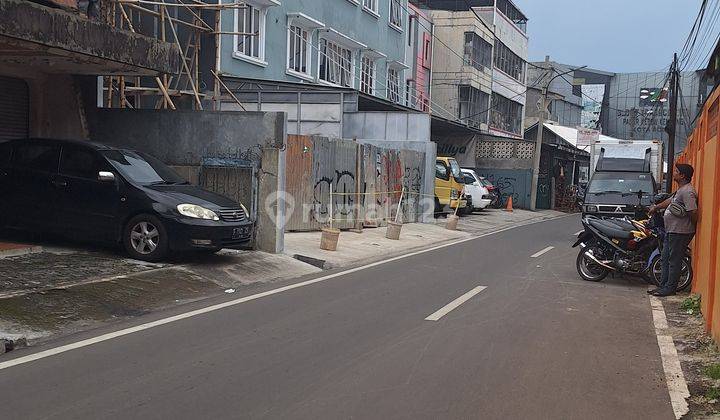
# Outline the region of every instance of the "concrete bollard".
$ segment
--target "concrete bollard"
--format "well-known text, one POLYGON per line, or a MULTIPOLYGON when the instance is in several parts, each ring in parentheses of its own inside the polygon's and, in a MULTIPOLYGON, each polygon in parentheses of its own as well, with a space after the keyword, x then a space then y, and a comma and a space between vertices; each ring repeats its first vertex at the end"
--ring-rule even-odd
POLYGON ((320 245, 320 249, 331 251, 336 251, 340 233, 340 229, 328 228, 322 228, 321 241, 320 245))
POLYGON ((395 240, 399 240, 400 235, 402 226, 402 223, 392 221, 388 221, 388 223, 386 233, 386 238, 388 239, 395 240))
POLYGON ((447 215, 447 220, 446 229, 451 230, 457 230, 458 220, 459 222, 459 216, 450 214, 452 215, 447 215))

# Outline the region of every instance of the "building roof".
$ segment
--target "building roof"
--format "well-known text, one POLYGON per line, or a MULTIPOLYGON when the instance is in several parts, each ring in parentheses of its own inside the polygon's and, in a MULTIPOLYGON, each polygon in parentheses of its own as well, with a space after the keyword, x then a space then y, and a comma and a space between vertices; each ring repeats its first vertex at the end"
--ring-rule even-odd
MULTIPOLYGON (((576 128, 568 127, 550 123, 544 123, 544 126, 558 136, 572 145, 577 147, 577 141, 578 131, 576 128)), ((623 139, 619 139, 604 135, 600 134, 600 142, 609 142, 620 141, 623 139)), ((586 147, 585 145, 580 147, 586 147)))

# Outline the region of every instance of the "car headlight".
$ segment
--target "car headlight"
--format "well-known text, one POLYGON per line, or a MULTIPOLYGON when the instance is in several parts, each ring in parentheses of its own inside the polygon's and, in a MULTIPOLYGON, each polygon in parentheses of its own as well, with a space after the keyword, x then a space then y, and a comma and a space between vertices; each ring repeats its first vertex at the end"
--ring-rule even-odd
POLYGON ((595 213, 593 212, 598 212, 598 207, 594 205, 587 205, 585 209, 586 212, 595 213))
POLYGON ((240 206, 245 213, 245 217, 248 218, 249 218, 249 213, 246 207, 241 203, 240 202, 240 206))
POLYGON ((217 214, 211 210, 210 210, 198 205, 188 204, 181 204, 177 206, 178 212, 182 215, 193 218, 212 220, 216 221, 220 220, 217 214))

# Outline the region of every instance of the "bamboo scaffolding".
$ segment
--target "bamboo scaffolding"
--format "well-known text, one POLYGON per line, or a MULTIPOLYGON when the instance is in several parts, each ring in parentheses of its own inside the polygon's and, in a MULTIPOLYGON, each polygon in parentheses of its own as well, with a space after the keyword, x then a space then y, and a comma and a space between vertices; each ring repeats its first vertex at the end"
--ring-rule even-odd
POLYGON ((133 108, 178 109, 179 100, 185 97, 192 97, 193 109, 203 110, 202 100, 209 97, 210 92, 200 92, 200 61, 203 36, 211 36, 215 38, 215 63, 210 70, 214 78, 212 89, 213 108, 219 111, 223 89, 244 110, 243 106, 235 95, 219 77, 219 48, 221 36, 258 36, 258 32, 223 31, 220 26, 220 13, 224 10, 243 9, 247 7, 245 3, 237 0, 231 3, 212 3, 201 0, 112 0, 108 10, 108 22, 113 26, 136 33, 153 36, 147 33, 149 28, 154 28, 154 35, 158 40, 173 43, 180 57, 179 69, 173 74, 163 73, 156 76, 141 76, 113 75, 103 77, 104 103, 106 107, 133 108), (182 33, 179 32, 180 27, 184 28, 182 33))

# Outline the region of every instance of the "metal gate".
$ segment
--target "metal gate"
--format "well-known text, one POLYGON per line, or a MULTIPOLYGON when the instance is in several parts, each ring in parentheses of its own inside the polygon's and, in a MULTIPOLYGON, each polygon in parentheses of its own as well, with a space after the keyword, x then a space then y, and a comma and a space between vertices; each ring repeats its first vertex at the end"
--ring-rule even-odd
POLYGON ((550 209, 551 205, 551 179, 552 175, 551 170, 551 166, 552 158, 550 153, 543 151, 541 154, 541 160, 539 169, 539 173, 537 189, 537 193, 536 208, 541 209, 550 209))
POLYGON ((29 137, 29 89, 24 80, 0 76, 0 140, 6 140, 29 137))
POLYGON ((204 158, 200 169, 199 182, 200 186, 206 189, 217 193, 232 199, 244 205, 248 210, 251 220, 257 220, 257 201, 258 191, 257 166, 254 162, 241 159, 204 158))

